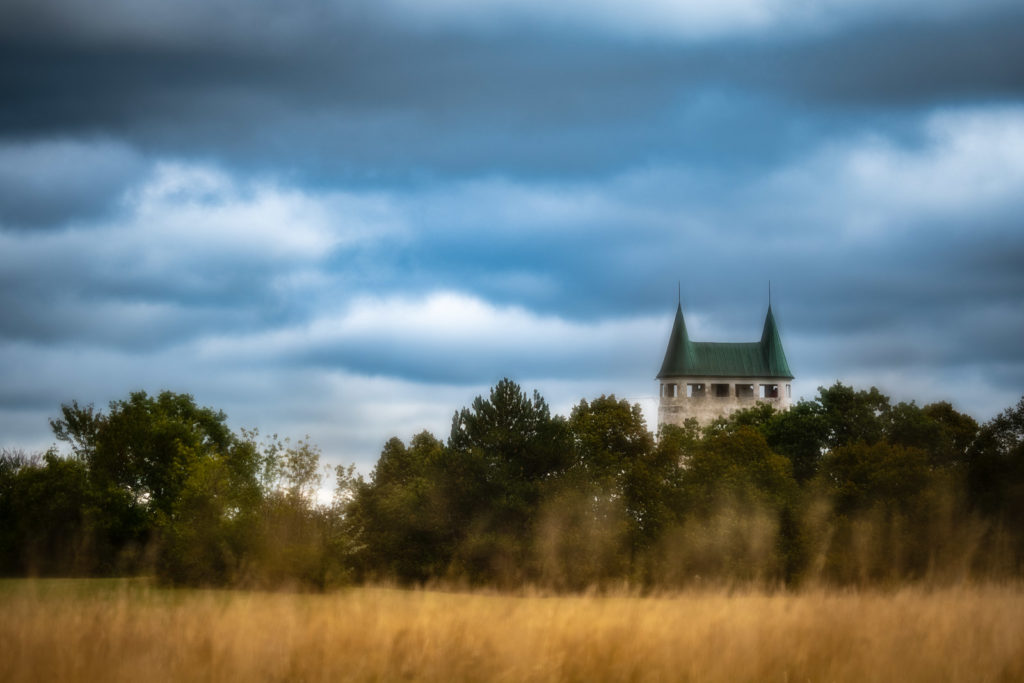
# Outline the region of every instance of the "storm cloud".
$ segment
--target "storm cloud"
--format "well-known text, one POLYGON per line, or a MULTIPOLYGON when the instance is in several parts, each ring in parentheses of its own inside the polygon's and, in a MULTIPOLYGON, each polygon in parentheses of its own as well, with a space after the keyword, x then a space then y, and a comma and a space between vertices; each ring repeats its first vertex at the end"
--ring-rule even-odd
POLYGON ((560 411, 595 393, 615 393, 653 408, 654 383, 680 284, 691 335, 704 339, 747 342, 760 336, 768 282, 799 394, 836 380, 877 385, 899 399, 946 400, 984 420, 1024 394, 1024 46, 1024 12, 1015 3, 835 2, 614 3, 432 2, 321 3, 299 7, 229 1, 173 3, 44 1, 3 3, 0 21, 0 445, 42 447, 50 441, 45 420, 69 399, 102 404, 134 389, 187 391, 228 413, 232 423, 313 438, 334 461, 371 462, 385 439, 429 428, 443 435, 452 411, 504 375, 541 390, 560 411))

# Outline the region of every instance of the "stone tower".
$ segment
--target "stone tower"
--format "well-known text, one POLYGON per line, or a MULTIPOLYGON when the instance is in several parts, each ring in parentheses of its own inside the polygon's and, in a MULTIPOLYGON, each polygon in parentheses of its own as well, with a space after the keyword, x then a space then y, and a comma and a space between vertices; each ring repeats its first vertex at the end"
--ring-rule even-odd
POLYGON ((762 402, 769 402, 778 410, 787 410, 791 403, 793 375, 788 365, 770 303, 760 341, 747 343, 694 342, 689 339, 680 303, 676 314, 664 360, 657 378, 660 383, 659 424, 682 425, 687 418, 694 417, 703 427, 717 418, 762 402))

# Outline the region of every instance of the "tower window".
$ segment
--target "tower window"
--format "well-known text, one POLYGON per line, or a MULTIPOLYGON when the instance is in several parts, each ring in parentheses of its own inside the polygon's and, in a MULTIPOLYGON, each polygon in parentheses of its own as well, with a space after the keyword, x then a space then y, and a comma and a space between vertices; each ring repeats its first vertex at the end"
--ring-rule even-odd
POLYGON ((706 396, 705 385, 701 383, 691 383, 686 385, 686 395, 690 398, 702 398, 706 396))
POLYGON ((712 393, 715 397, 720 398, 725 398, 729 397, 730 393, 730 384, 712 384, 711 387, 712 393))

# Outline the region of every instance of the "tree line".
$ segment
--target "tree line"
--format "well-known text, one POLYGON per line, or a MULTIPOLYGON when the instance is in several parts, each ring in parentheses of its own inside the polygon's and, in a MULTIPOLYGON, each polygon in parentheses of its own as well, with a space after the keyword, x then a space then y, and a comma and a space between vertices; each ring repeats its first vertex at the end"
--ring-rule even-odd
POLYGON ((863 391, 838 383, 782 413, 763 403, 700 428, 695 421, 650 432, 639 407, 609 395, 578 403, 567 417, 552 414, 543 398, 506 379, 456 413, 446 441, 424 431, 408 441, 390 438, 368 478, 337 466, 333 502, 318 500, 325 472, 316 445, 228 429, 224 413, 197 405, 189 394, 139 392, 111 403, 105 413, 72 401, 51 424, 54 434, 71 452, 30 455, 10 450, 0 452, 0 571, 8 575, 155 575, 167 584, 325 587, 353 582, 448 583, 509 587, 527 584, 566 590, 613 584, 671 587, 703 582, 757 581, 783 586, 819 581, 840 584, 1020 576, 1024 561, 1024 400, 982 425, 947 404, 894 403, 875 388, 863 391))

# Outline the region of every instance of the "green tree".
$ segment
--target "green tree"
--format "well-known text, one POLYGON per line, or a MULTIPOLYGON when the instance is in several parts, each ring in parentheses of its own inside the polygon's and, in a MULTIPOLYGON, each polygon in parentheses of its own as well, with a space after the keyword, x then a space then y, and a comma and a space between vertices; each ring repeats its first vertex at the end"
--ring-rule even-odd
POLYGON ((869 445, 861 441, 834 449, 823 460, 821 474, 832 492, 838 513, 847 515, 865 511, 877 505, 881 505, 906 512, 913 508, 915 499, 930 483, 931 475, 926 452, 918 448, 910 448, 881 441, 869 445))
POLYGON ((88 552, 88 536, 83 513, 88 494, 85 467, 80 460, 61 457, 51 449, 40 457, 6 451, 0 454, 0 568, 4 573, 52 575, 84 574, 92 568, 88 552))
POLYGON ((829 388, 819 387, 818 403, 821 407, 822 415, 827 426, 826 444, 830 449, 860 441, 870 444, 877 442, 885 436, 886 419, 890 409, 889 399, 874 387, 866 391, 857 391, 838 382, 829 388))
POLYGON ((662 560, 656 569, 665 581, 677 581, 699 576, 720 580, 778 579, 785 576, 788 538, 783 528, 783 518, 795 503, 798 488, 788 459, 771 451, 762 433, 756 427, 745 425, 708 431, 682 469, 681 486, 686 507, 685 517, 676 529, 667 534, 662 545, 662 560))
POLYGON ((455 414, 448 445, 455 451, 473 453, 488 464, 488 473, 499 485, 510 481, 523 482, 534 482, 545 479, 564 470, 569 464, 565 423, 563 419, 551 416, 549 407, 536 390, 530 399, 515 382, 505 378, 492 388, 488 400, 477 395, 470 408, 463 408, 455 414))
MULTIPOLYGON (((328 545, 337 545, 338 522, 331 516, 343 510, 318 501, 323 479, 320 449, 306 437, 295 442, 272 435, 269 440, 255 447, 260 456, 263 499, 260 509, 260 522, 258 542, 250 568, 251 581, 269 586, 289 583, 318 588, 326 586, 332 575, 338 577, 337 557, 329 554, 328 545)), ((256 436, 254 432, 249 435, 254 443, 256 436)))
POLYGON ((967 451, 977 434, 978 424, 970 417, 955 411, 949 403, 936 403, 920 408, 913 402, 894 405, 886 416, 886 440, 892 444, 919 449, 927 453, 930 465, 937 469, 963 468, 966 463, 967 451))
POLYGON ((695 512, 710 510, 724 498, 729 498, 741 505, 766 505, 777 512, 793 502, 797 489, 792 473, 792 466, 788 459, 771 451, 763 434, 753 427, 744 426, 730 432, 715 432, 706 436, 685 468, 682 478, 688 509, 695 512))
POLYGON ((442 491, 444 445, 427 431, 415 435, 407 448, 399 438, 392 438, 386 444, 368 482, 356 482, 354 489, 354 497, 346 512, 358 529, 360 567, 364 576, 395 579, 404 583, 419 582, 443 576, 451 562, 455 532, 449 523, 447 507, 442 491))
POLYGON ((716 418, 709 427, 710 432, 734 430, 739 427, 752 427, 764 430, 774 417, 780 414, 770 403, 758 402, 753 405, 739 410, 725 417, 716 418))
POLYGON ((813 478, 817 471, 828 442, 829 427, 822 408, 817 402, 799 401, 787 411, 775 413, 763 428, 767 442, 772 450, 788 458, 792 464, 794 478, 801 484, 813 478))
POLYGON ((574 408, 568 421, 573 443, 573 469, 575 476, 569 478, 570 485, 587 490, 590 500, 604 499, 604 503, 596 509, 605 514, 611 505, 618 506, 629 525, 626 535, 626 559, 634 559, 637 552, 651 545, 666 526, 677 520, 679 507, 680 463, 684 451, 695 437, 695 424, 687 428, 670 427, 663 434, 662 442, 656 446, 654 438, 648 429, 639 404, 630 405, 628 401, 602 395, 591 402, 583 400, 574 408))
POLYGON ((31 456, 20 450, 4 448, 0 450, 0 574, 23 574, 22 555, 23 538, 18 528, 23 511, 15 502, 16 491, 18 487, 19 473, 25 468, 38 463, 38 455, 31 456))
POLYGON ((700 443, 702 436, 700 425, 696 418, 688 418, 682 426, 667 424, 660 425, 657 442, 658 448, 670 454, 676 463, 681 465, 686 463, 696 450, 700 443))
POLYGON ((1024 551, 1024 533, 1020 532, 1020 523, 1024 516, 1024 396, 1020 401, 983 425, 977 437, 969 449, 967 475, 969 495, 974 506, 988 516, 1002 521, 1016 532, 1024 551))
POLYGON ((635 462, 650 454, 654 448, 654 440, 646 425, 639 404, 630 405, 627 401, 603 395, 592 402, 581 400, 573 409, 568 422, 573 444, 573 467, 582 473, 585 479, 603 491, 617 497, 623 497, 626 477, 635 462))
POLYGON ((167 582, 191 585, 218 585, 249 580, 261 541, 260 514, 263 497, 257 475, 260 465, 259 455, 253 443, 236 438, 224 452, 215 452, 189 463, 187 479, 172 506, 170 514, 160 514, 157 521, 161 535, 157 566, 158 575, 167 582))
POLYGON ((456 569, 472 580, 491 578, 518 580, 527 566, 537 509, 545 493, 571 465, 571 451, 565 419, 552 416, 546 403, 536 391, 530 399, 517 384, 506 378, 493 387, 488 398, 476 397, 470 408, 464 408, 455 414, 445 454, 444 498, 449 502, 454 527, 461 530, 456 569))
POLYGON ((963 469, 967 467, 969 450, 978 435, 979 424, 970 416, 956 411, 949 402, 937 402, 923 407, 924 414, 940 426, 941 434, 937 448, 931 454, 933 465, 937 467, 963 469))
POLYGON ((593 401, 581 400, 572 410, 568 423, 571 440, 572 463, 562 480, 559 493, 548 501, 545 509, 544 532, 538 539, 537 547, 547 576, 558 579, 556 583, 576 588, 626 574, 632 559, 633 547, 639 542, 641 523, 652 523, 647 508, 649 503, 639 460, 651 457, 654 444, 639 407, 614 397, 603 395, 593 401))
POLYGON ((70 444, 75 455, 87 469, 89 495, 85 513, 101 572, 130 571, 141 568, 145 549, 156 541, 156 530, 173 525, 178 502, 197 463, 229 453, 235 438, 226 425, 223 412, 197 406, 190 395, 166 391, 153 398, 143 392, 134 392, 125 400, 111 402, 107 414, 95 412, 91 406, 81 407, 75 402, 61 406, 61 418, 50 421, 55 437, 70 444))
POLYGON ((934 551, 942 545, 942 533, 955 533, 955 528, 937 529, 932 523, 951 502, 942 475, 931 468, 927 452, 919 448, 896 445, 881 440, 871 444, 859 441, 832 450, 823 460, 820 476, 834 509, 831 538, 825 553, 825 575, 842 582, 855 581, 899 580, 909 577, 921 577, 927 571, 934 551))

